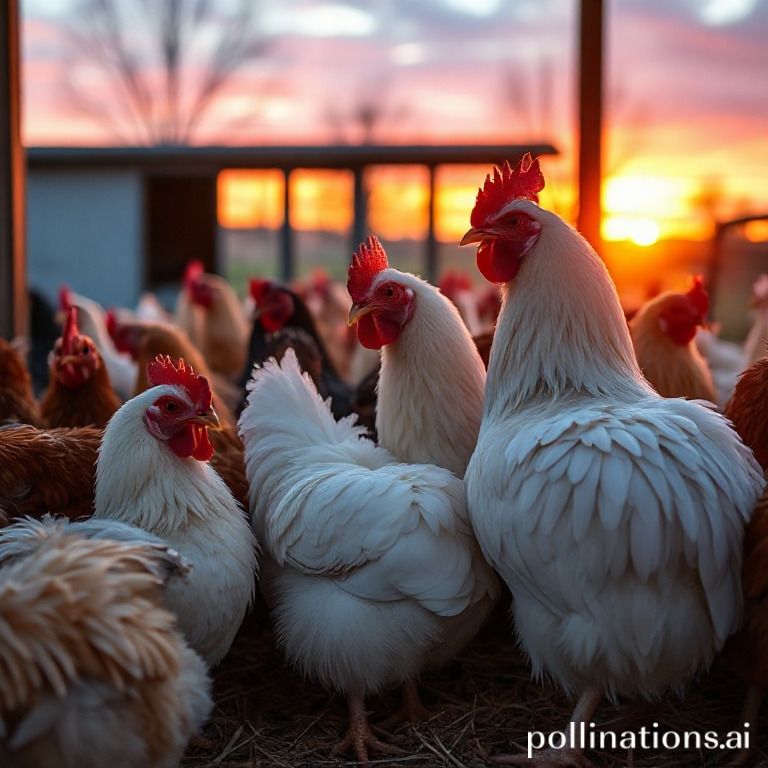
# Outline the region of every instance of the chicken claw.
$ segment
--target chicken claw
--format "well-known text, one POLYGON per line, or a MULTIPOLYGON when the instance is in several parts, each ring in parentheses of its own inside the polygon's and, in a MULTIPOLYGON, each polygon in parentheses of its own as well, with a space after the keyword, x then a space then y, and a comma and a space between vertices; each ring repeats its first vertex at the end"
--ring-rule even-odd
POLYGON ((405 751, 393 745, 382 742, 375 737, 369 725, 362 695, 350 695, 348 700, 349 716, 349 722, 346 735, 332 750, 333 757, 353 749, 359 765, 367 768, 368 764, 369 751, 374 751, 392 755, 405 755, 405 751))

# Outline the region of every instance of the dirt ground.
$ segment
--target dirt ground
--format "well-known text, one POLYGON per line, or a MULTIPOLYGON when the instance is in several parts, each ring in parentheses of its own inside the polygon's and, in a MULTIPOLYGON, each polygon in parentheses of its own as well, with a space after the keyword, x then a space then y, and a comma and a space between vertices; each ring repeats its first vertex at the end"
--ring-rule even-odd
MULTIPOLYGON (((404 757, 372 756, 371 765, 392 768, 472 768, 488 765, 487 758, 502 752, 525 752, 528 730, 555 731, 566 726, 573 704, 551 686, 531 681, 527 662, 514 646, 503 605, 499 607, 490 623, 456 660, 437 673, 425 675, 420 684, 423 702, 434 714, 428 721, 415 725, 403 725, 391 734, 377 734, 405 751, 404 757)), ((345 702, 287 667, 274 643, 268 621, 262 613, 248 618, 227 658, 216 672, 214 687, 216 703, 214 714, 203 734, 208 743, 190 747, 182 768, 200 768, 204 766, 306 768, 352 765, 351 758, 333 758, 330 751, 344 733, 346 722, 345 702)), ((688 687, 684 700, 671 694, 660 705, 626 703, 617 708, 605 702, 594 719, 599 727, 621 732, 659 724, 659 731, 715 731, 723 738, 738 727, 744 687, 723 661, 717 661, 710 673, 688 687)), ((633 751, 587 752, 595 766, 609 768, 665 768, 673 766, 726 766, 734 753, 727 750, 685 750, 633 751)), ((399 693, 392 691, 367 700, 372 724, 383 720, 398 708, 399 693)), ((766 737, 751 733, 757 748, 749 766, 768 768, 768 722, 764 722, 766 737)))

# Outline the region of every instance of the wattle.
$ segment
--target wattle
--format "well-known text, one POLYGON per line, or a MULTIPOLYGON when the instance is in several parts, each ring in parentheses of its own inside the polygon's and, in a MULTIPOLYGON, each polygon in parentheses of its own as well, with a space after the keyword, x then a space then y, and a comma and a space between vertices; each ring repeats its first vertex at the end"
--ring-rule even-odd
POLYGON ((507 283, 517 275, 522 262, 522 255, 511 244, 499 239, 482 240, 478 248, 476 258, 478 268, 485 278, 493 283, 507 283))
POLYGON ((197 424, 188 424, 169 440, 169 446, 178 457, 183 458, 192 457, 200 461, 207 461, 212 457, 214 450, 208 434, 207 427, 197 424))
POLYGON ((378 349, 396 340, 400 332, 400 325, 395 322, 371 313, 360 317, 357 326, 357 331, 358 339, 363 346, 369 349, 378 349))

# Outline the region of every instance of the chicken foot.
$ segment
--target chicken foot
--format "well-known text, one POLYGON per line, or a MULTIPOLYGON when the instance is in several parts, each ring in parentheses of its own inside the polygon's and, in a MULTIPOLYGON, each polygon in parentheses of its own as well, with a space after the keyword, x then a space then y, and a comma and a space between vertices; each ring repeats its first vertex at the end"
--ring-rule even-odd
POLYGON ((381 741, 374 736, 368 721, 363 694, 348 694, 348 727, 346 735, 333 749, 332 757, 353 749, 359 765, 367 767, 368 763, 369 751, 374 751, 392 755, 402 755, 406 753, 399 748, 381 741))
MULTIPOLYGON (((502 754, 490 757, 489 763, 500 765, 526 766, 530 768, 592 768, 593 764, 584 754, 580 747, 570 747, 561 749, 546 749, 535 752, 530 759, 527 754, 502 754)), ((577 724, 582 722, 589 723, 604 697, 602 690, 598 688, 589 688, 582 693, 569 721, 577 724)))

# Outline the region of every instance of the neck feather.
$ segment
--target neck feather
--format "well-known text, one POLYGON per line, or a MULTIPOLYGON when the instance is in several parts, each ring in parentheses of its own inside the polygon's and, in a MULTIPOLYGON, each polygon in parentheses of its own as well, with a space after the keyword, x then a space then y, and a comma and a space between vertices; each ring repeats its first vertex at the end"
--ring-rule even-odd
POLYGON ((526 258, 515 280, 505 285, 503 302, 490 359, 485 409, 487 414, 519 409, 545 401, 582 396, 611 397, 630 400, 651 392, 637 365, 628 329, 614 285, 603 263, 584 239, 572 228, 552 213, 540 210, 537 215, 543 226, 538 242, 526 258))
POLYGON ((433 287, 414 277, 412 285, 417 303, 413 316, 397 341, 383 348, 378 394, 376 425, 380 443, 403 462, 436 464, 462 476, 476 444, 482 413, 482 404, 485 381, 485 370, 471 336, 454 305, 433 287))

